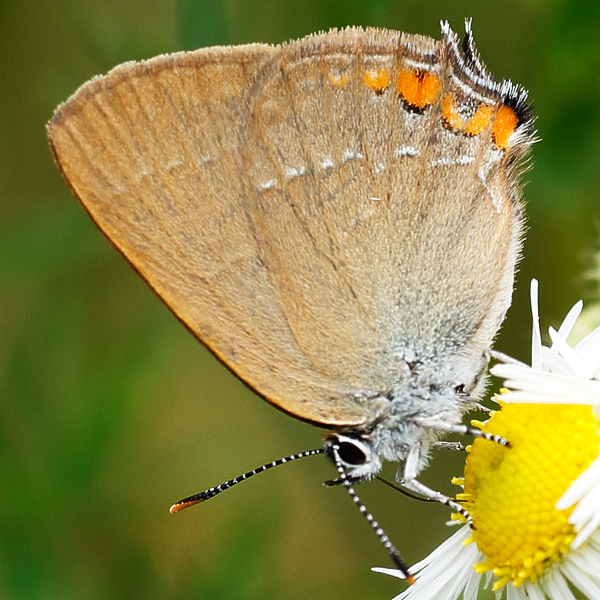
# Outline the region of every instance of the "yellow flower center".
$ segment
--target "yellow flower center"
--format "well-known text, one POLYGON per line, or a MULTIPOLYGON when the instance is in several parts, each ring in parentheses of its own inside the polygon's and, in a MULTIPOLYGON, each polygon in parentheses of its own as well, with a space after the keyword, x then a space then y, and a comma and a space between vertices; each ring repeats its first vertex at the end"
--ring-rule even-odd
POLYGON ((486 440, 477 439, 469 449, 464 479, 454 481, 464 486, 464 493, 457 495, 472 516, 474 528, 469 543, 474 541, 487 559, 474 567, 480 573, 491 571, 498 578, 493 588, 497 590, 509 582, 519 587, 527 578, 533 582, 550 565, 568 551, 575 536, 574 527, 567 521, 572 509, 558 511, 554 506, 570 485, 598 455, 600 447, 599 430, 600 424, 590 406, 509 404, 501 403, 501 407, 486 424, 476 423, 483 431, 502 436, 511 443, 510 449, 486 440))

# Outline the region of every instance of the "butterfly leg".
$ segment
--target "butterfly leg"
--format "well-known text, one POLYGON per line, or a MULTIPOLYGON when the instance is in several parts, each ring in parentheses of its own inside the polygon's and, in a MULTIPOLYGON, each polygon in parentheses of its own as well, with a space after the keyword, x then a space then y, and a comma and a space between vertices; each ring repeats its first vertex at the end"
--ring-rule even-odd
POLYGON ((398 477, 399 481, 403 487, 409 490, 427 498, 438 502, 447 506, 464 517, 467 522, 472 526, 472 519, 468 512, 463 508, 461 504, 438 491, 432 489, 417 480, 418 469, 421 453, 421 445, 414 445, 411 449, 403 467, 401 466, 399 470, 398 477))
POLYGON ((439 420, 418 420, 417 424, 428 428, 433 429, 447 433, 453 433, 461 435, 469 435, 476 438, 480 438, 497 443, 506 447, 510 447, 510 442, 504 438, 500 436, 484 432, 477 428, 469 427, 462 424, 454 424, 439 420))
POLYGON ((439 441, 432 444, 432 448, 437 450, 454 451, 466 451, 466 446, 462 442, 454 441, 439 441))

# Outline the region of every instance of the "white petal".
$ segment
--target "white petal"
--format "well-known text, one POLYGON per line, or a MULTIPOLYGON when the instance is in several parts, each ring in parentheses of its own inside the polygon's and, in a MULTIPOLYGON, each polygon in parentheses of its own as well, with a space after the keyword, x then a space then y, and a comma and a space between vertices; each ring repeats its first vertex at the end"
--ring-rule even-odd
POLYGON ((569 518, 569 522, 576 526, 576 530, 579 531, 583 526, 591 520, 596 519, 598 516, 600 490, 598 485, 596 485, 579 500, 569 518))
POLYGON ((553 349, 544 346, 542 349, 542 354, 543 370, 547 372, 551 372, 564 375, 573 375, 572 370, 568 364, 563 359, 557 351, 553 349))
POLYGON ((588 466, 586 470, 582 473, 573 481, 568 489, 557 502, 556 506, 557 510, 565 510, 580 500, 600 483, 600 457, 598 457, 588 466))
POLYGON ((469 527, 465 525, 427 557, 412 567, 410 571, 415 573, 417 579, 416 583, 397 596, 395 600, 456 600, 464 589, 469 585, 472 578, 480 579, 473 569, 474 564, 483 560, 483 556, 478 550, 476 544, 463 545, 463 541, 469 538, 471 534, 469 527))
POLYGON ((511 583, 506 586, 506 596, 507 600, 529 600, 522 586, 516 589, 511 583))
POLYGON ((593 546, 583 546, 581 549, 567 553, 564 557, 563 564, 568 565, 579 570, 579 572, 587 576, 591 582, 598 587, 599 591, 596 597, 600 598, 600 575, 599 571, 600 563, 600 556, 593 546))
POLYGON ((586 363, 586 377, 600 379, 600 326, 582 339, 576 346, 575 349, 578 354, 586 363))
POLYGON ((573 559, 574 555, 567 555, 561 565, 561 570, 570 581, 582 592, 590 599, 596 599, 600 598, 600 587, 590 578, 586 572, 582 571, 573 559))
POLYGON ((583 308, 583 303, 580 299, 571 309, 563 321, 558 331, 558 333, 563 340, 566 340, 570 334, 575 324, 581 313, 583 308))
POLYGON ((600 519, 596 518, 587 522, 581 529, 573 541, 571 545, 571 550, 575 550, 579 548, 596 530, 600 523, 600 519))
POLYGON ((538 371, 516 365, 498 364, 491 368, 492 374, 505 379, 504 386, 514 391, 510 394, 503 395, 502 400, 508 402, 560 404, 580 404, 593 405, 600 404, 600 381, 594 380, 584 380, 578 377, 538 371))
POLYGON ((541 353, 542 344, 541 339, 541 335, 539 323, 538 296, 538 281, 534 278, 531 283, 530 292, 531 305, 533 321, 532 346, 532 368, 536 370, 541 370, 542 366, 541 353))
POLYGON ((551 326, 548 331, 553 344, 552 349, 557 351, 569 366, 573 373, 579 377, 582 377, 583 366, 582 362, 583 362, 573 348, 563 339, 559 335, 551 326))
POLYGON ((576 600, 576 598, 571 591, 563 575, 557 567, 551 567, 540 579, 540 584, 543 589, 550 600, 576 600))
POLYGON ((479 588, 480 587, 481 575, 475 573, 468 581, 463 593, 463 600, 477 600, 479 588))
POLYGON ((522 586, 525 596, 531 600, 547 600, 539 585, 533 583, 527 580, 523 584, 522 586))
POLYGON ((406 576, 399 569, 395 569, 378 567, 371 567, 371 571, 388 575, 404 580, 406 576))

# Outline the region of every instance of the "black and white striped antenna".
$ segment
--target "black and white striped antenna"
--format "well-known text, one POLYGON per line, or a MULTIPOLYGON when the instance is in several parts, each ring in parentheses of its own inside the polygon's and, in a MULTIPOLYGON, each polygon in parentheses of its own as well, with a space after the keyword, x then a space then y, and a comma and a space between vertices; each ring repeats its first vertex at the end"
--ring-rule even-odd
MULTIPOLYGON (((378 523, 359 498, 353 487, 353 480, 347 476, 339 456, 339 444, 333 443, 328 452, 322 448, 291 455, 263 465, 228 481, 199 493, 189 496, 171 505, 170 512, 174 514, 182 510, 205 501, 256 475, 272 468, 298 459, 316 455, 325 454, 332 459, 340 477, 334 483, 342 484, 361 513, 366 519, 396 566, 404 575, 408 583, 414 583, 414 577, 409 573, 408 568, 402 557, 378 523)), ((334 482, 325 482, 330 485, 334 482)))
POLYGON ((340 448, 337 443, 332 443, 330 456, 331 456, 339 475, 339 482, 343 485, 361 514, 365 517, 393 562, 403 575, 409 585, 415 583, 415 577, 409 572, 408 567, 401 555, 382 528, 359 498, 354 489, 352 479, 348 477, 342 464, 339 454, 340 448))
POLYGON ((263 465, 258 468, 243 474, 219 485, 187 497, 177 502, 170 507, 170 512, 174 514, 184 509, 210 499, 224 491, 229 489, 239 483, 267 470, 298 459, 321 454, 325 454, 325 450, 322 448, 291 455, 263 465))

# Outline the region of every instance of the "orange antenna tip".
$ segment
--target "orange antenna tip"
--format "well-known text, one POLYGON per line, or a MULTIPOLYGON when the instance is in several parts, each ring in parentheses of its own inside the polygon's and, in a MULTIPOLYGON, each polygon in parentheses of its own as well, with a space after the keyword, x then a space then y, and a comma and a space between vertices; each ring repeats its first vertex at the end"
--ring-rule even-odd
POLYGON ((192 500, 185 500, 178 502, 171 506, 169 510, 171 514, 177 513, 188 507, 201 503, 205 498, 199 498, 192 500))

